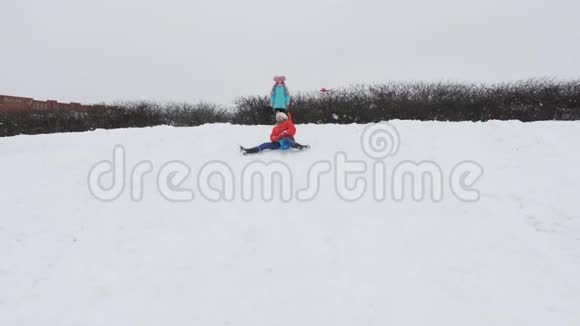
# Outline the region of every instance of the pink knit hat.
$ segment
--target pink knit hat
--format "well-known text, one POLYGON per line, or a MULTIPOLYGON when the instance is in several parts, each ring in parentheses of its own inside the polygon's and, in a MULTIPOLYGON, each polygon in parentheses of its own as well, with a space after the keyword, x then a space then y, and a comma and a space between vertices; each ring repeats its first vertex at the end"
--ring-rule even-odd
POLYGON ((275 82, 279 82, 284 83, 286 81, 286 77, 284 76, 274 76, 273 79, 275 82))

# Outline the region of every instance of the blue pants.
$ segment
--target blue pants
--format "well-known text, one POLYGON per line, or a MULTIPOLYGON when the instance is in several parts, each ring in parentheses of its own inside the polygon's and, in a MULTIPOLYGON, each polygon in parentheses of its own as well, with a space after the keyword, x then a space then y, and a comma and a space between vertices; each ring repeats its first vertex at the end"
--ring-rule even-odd
MULTIPOLYGON (((266 149, 275 150, 279 149, 281 146, 279 142, 266 142, 268 143, 264 143, 258 146, 259 150, 262 151, 266 149)), ((295 141, 288 137, 285 138, 288 143, 289 143, 290 147, 294 147, 295 143, 295 141)))

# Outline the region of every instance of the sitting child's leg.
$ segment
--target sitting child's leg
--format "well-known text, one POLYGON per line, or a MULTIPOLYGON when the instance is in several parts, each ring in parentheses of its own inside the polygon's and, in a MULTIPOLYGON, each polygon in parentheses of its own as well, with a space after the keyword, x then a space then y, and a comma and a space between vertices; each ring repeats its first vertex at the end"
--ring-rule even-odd
POLYGON ((244 155, 247 154, 254 154, 262 151, 267 149, 274 150, 279 149, 280 147, 279 143, 275 142, 271 142, 267 143, 264 143, 258 146, 250 148, 245 148, 241 146, 240 145, 240 149, 244 155))
POLYGON ((279 142, 270 142, 264 143, 256 147, 246 148, 240 147, 242 152, 245 154, 252 154, 260 152, 267 149, 272 150, 293 148, 301 150, 310 148, 310 145, 303 145, 296 142, 290 138, 287 137, 279 142), (284 146, 280 145, 284 142, 284 146))
POLYGON ((258 146, 259 151, 262 151, 266 149, 275 150, 280 148, 280 144, 277 142, 267 142, 269 143, 264 143, 258 146))

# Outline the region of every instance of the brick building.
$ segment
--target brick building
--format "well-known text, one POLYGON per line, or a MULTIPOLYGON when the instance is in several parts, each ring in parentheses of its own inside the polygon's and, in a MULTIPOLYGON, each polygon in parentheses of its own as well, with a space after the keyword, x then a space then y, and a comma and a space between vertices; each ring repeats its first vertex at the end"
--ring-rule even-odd
POLYGON ((51 111, 51 112, 58 111, 80 111, 78 112, 86 111, 92 107, 78 103, 60 103, 54 100, 40 101, 31 98, 0 95, 0 112, 28 112, 51 111))

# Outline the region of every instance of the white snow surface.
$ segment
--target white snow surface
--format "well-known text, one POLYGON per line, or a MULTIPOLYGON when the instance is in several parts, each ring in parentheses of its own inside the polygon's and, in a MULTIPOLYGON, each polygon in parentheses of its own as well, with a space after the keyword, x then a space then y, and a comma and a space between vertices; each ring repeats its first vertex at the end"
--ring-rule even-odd
POLYGON ((447 179, 455 164, 467 160, 478 162, 486 171, 474 186, 482 193, 478 202, 462 202, 452 195, 446 184, 442 202, 404 200, 376 202, 370 194, 354 202, 341 200, 333 188, 332 174, 322 176, 319 195, 312 201, 243 200, 237 188, 233 202, 212 202, 203 198, 196 187, 198 170, 209 161, 225 161, 238 179, 244 166, 256 160, 286 162, 291 168, 296 189, 304 186, 309 167, 318 160, 333 161, 336 152, 345 152, 350 160, 364 160, 370 167, 373 160, 363 153, 359 139, 366 125, 298 125, 297 141, 313 145, 307 152, 274 151, 241 157, 236 144, 254 145, 266 140, 271 127, 218 124, 189 128, 158 127, 0 138, 0 325, 255 325, 510 325, 580 325, 580 122, 440 122, 392 121, 402 138, 397 156, 386 159, 387 167, 406 160, 437 162, 447 179), (133 201, 127 188, 117 200, 103 203, 92 196, 87 183, 90 168, 97 162, 111 159, 115 144, 125 147, 128 171, 139 161, 150 160, 155 170, 144 178, 144 200, 133 201), (194 189, 194 201, 176 203, 167 200, 155 189, 156 175, 164 163, 178 160, 189 164, 192 173, 181 186, 194 189))

